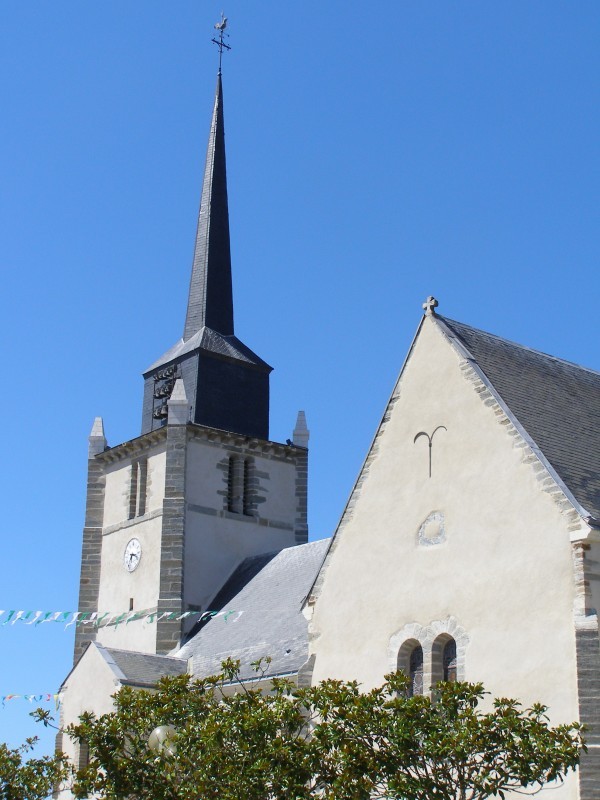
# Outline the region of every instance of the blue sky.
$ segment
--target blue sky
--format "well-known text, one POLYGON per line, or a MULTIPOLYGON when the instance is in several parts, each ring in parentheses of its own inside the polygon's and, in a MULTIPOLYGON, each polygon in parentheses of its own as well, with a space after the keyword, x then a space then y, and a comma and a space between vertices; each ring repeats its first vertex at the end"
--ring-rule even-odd
MULTIPOLYGON (((273 366, 271 437, 283 442, 291 433, 298 408, 305 408, 311 433, 310 522, 312 539, 332 534, 419 321, 424 297, 436 294, 443 314, 573 361, 598 368, 599 144, 600 4, 596 1, 386 0, 378 2, 231 0, 226 8, 232 49, 224 58, 224 89, 237 335, 273 366)), ((0 231, 2 270, 0 330, 4 383, 2 570, 1 609, 63 610, 76 608, 85 487, 86 441, 95 414, 103 415, 110 445, 139 434, 143 371, 181 335, 217 62, 216 48, 210 42, 222 6, 189 1, 2 0, 0 36, 0 231)), ((56 626, 27 627, 0 626, 0 695, 54 692, 70 667, 73 635, 56 626)), ((36 730, 23 699, 0 708, 0 739, 16 743, 36 730)))

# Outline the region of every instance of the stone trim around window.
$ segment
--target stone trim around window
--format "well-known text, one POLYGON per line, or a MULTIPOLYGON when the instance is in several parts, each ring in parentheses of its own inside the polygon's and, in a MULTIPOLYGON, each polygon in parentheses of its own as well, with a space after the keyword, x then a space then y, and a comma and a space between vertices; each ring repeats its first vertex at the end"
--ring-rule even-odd
POLYGON ((469 639, 465 631, 454 617, 449 617, 445 620, 436 620, 425 626, 415 623, 409 623, 391 636, 388 651, 388 664, 390 673, 399 669, 408 675, 410 654, 416 645, 421 645, 423 652, 423 686, 425 694, 429 694, 436 683, 443 679, 444 666, 443 661, 444 648, 452 638, 456 644, 456 680, 461 681, 466 680, 465 660, 469 639))

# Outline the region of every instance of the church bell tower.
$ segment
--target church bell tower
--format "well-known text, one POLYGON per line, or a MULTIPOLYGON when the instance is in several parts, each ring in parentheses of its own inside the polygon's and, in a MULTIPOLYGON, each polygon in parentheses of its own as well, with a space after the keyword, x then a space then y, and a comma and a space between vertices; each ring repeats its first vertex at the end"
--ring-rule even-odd
POLYGON ((246 557, 307 542, 307 497, 308 433, 303 411, 298 416, 292 442, 281 444, 269 440, 269 375, 272 368, 235 337, 226 171, 222 75, 219 69, 208 144, 183 337, 145 371, 141 436, 113 447, 108 447, 101 418, 96 419, 89 439, 87 504, 83 538, 79 609, 95 622, 76 628, 75 662, 92 639, 111 647, 163 655, 178 647, 190 629, 189 620, 177 618, 186 611, 210 611, 210 602, 239 563, 246 557), (152 619, 133 621, 132 611, 153 614, 152 619), (116 625, 113 615, 118 612, 125 614, 116 625))

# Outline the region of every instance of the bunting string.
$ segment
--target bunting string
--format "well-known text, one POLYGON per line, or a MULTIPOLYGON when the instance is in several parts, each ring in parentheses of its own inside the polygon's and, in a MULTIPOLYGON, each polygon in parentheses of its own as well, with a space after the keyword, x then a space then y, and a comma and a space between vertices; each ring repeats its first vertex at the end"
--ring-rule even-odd
POLYGON ((64 623, 65 630, 71 626, 89 625, 96 628, 111 626, 117 627, 122 624, 128 625, 132 622, 140 622, 153 623, 163 619, 172 620, 195 619, 196 622, 204 622, 214 618, 222 616, 225 622, 236 622, 244 612, 229 609, 225 611, 164 611, 159 613, 157 608, 136 611, 116 612, 49 611, 0 610, 0 627, 19 624, 36 626, 47 623, 64 623))
POLYGON ((5 707, 6 703, 12 701, 19 699, 27 701, 31 704, 36 703, 49 703, 54 702, 56 710, 60 707, 62 701, 62 697, 60 693, 44 693, 40 694, 11 694, 0 696, 2 707, 5 707))

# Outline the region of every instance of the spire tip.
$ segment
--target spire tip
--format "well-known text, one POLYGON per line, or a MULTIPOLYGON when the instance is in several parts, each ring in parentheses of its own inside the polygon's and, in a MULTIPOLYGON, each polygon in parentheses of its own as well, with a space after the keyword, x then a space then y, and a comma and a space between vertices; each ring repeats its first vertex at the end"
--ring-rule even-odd
POLYGON ((218 32, 218 39, 214 37, 211 41, 217 45, 219 49, 219 68, 218 75, 221 76, 221 69, 223 50, 231 50, 231 46, 230 46, 224 42, 224 36, 229 37, 229 35, 224 32, 227 26, 227 20, 222 10, 221 15, 221 20, 214 25, 214 27, 218 32))

